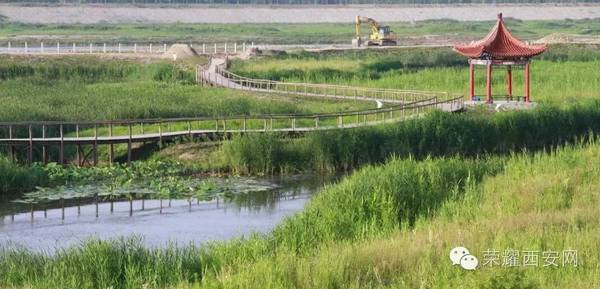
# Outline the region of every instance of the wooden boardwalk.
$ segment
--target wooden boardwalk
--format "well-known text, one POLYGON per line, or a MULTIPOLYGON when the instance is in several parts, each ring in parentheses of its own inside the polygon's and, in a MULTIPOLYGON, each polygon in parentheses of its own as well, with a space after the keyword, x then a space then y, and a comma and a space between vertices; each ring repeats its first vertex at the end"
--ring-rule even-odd
POLYGON ((285 134, 301 134, 312 131, 340 129, 370 126, 399 121, 420 116, 428 110, 437 109, 448 111, 463 110, 463 96, 450 97, 447 93, 408 91, 311 84, 287 83, 250 79, 235 75, 225 70, 226 60, 212 60, 208 67, 198 67, 198 81, 204 85, 221 86, 235 89, 264 92, 300 95, 312 97, 347 99, 354 99, 358 101, 375 101, 385 105, 372 109, 334 113, 274 115, 244 115, 240 116, 152 119, 86 122, 30 122, 0 123, 0 145, 10 147, 11 156, 15 157, 19 149, 25 149, 28 163, 34 162, 34 148, 41 150, 41 162, 45 163, 49 161, 49 147, 57 147, 59 151, 56 162, 65 164, 65 146, 76 147, 77 164, 82 165, 98 165, 98 149, 100 145, 108 146, 108 162, 113 162, 115 145, 127 144, 127 162, 131 161, 133 144, 161 142, 179 138, 202 139, 219 139, 236 134, 273 132, 285 134))
POLYGON ((358 87, 339 85, 306 83, 284 82, 261 79, 254 79, 241 76, 227 70, 228 64, 228 58, 211 58, 208 65, 204 66, 199 65, 197 68, 197 82, 206 85, 222 87, 233 89, 267 93, 295 95, 310 97, 353 100, 360 101, 371 101, 375 102, 380 106, 383 104, 399 104, 410 103, 421 100, 434 98, 440 102, 435 104, 438 109, 446 111, 456 111, 456 107, 445 102, 445 100, 454 99, 462 95, 451 95, 446 92, 390 89, 358 87))

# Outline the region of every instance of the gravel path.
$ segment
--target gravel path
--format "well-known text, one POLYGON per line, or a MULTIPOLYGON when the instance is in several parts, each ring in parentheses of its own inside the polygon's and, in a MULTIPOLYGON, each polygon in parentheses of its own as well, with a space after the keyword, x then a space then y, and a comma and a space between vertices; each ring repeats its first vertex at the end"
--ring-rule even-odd
POLYGON ((173 23, 177 22, 190 23, 292 23, 353 22, 356 15, 367 15, 383 22, 408 21, 449 18, 459 20, 493 20, 498 12, 503 12, 505 16, 525 20, 539 20, 600 18, 600 4, 563 6, 545 5, 482 5, 460 6, 426 6, 422 7, 408 6, 342 6, 316 7, 312 6, 300 7, 252 7, 244 6, 231 8, 198 6, 183 8, 169 8, 118 6, 83 6, 31 7, 8 5, 0 5, 0 15, 7 17, 9 21, 28 23, 127 23, 173 23))

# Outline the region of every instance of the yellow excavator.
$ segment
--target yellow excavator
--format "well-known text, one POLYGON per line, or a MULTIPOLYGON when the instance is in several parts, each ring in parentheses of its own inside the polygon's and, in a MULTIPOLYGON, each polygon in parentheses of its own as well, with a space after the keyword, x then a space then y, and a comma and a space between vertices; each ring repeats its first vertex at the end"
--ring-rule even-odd
POLYGON ((397 45, 396 36, 391 30, 389 26, 383 26, 373 19, 368 17, 356 16, 355 26, 356 32, 356 37, 352 41, 353 46, 359 47, 363 45, 372 46, 376 45, 381 46, 393 46, 397 45), (362 41, 361 26, 364 23, 368 23, 371 28, 371 33, 368 40, 362 41))

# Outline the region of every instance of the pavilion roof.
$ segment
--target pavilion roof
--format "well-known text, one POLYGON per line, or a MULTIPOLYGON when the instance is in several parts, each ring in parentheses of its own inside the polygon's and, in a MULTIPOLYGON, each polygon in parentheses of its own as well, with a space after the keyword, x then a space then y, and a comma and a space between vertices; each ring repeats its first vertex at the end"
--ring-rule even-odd
POLYGON ((540 54, 545 51, 547 45, 530 45, 512 36, 510 32, 505 25, 502 17, 502 13, 499 13, 496 24, 484 39, 466 45, 458 44, 454 45, 454 51, 469 58, 486 58, 491 57, 491 59, 513 59, 528 58, 540 54))

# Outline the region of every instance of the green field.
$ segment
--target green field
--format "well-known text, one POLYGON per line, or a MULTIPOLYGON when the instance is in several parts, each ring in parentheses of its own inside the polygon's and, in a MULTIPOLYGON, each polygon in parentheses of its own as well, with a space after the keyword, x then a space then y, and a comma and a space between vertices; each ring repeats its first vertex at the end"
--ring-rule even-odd
MULTIPOLYGON (((282 44, 349 43, 354 34, 354 25, 350 23, 288 24, 187 24, 183 23, 173 24, 95 24, 91 25, 71 24, 42 25, 14 23, 1 23, 0 28, 0 43, 11 41, 15 43, 44 41, 49 44, 58 41, 65 43, 78 42, 108 42, 171 43, 175 42, 206 43, 241 42, 260 44, 282 44)), ((387 23, 400 38, 409 37, 420 37, 426 35, 435 35, 447 37, 451 39, 469 39, 483 37, 489 30, 494 21, 427 20, 427 21, 387 23)), ((538 39, 552 33, 560 33, 590 35, 597 35, 600 30, 600 19, 549 21, 523 21, 507 18, 506 23, 517 36, 526 39, 538 39)))
MULTIPOLYGON (((446 91, 468 95, 468 65, 466 60, 447 48, 437 49, 398 49, 383 51, 369 51, 318 53, 299 52, 273 58, 258 58, 248 61, 240 61, 234 62, 231 70, 236 73, 254 78, 321 83, 336 83, 361 86, 404 89, 446 91)), ((597 98, 600 90, 600 80, 597 76, 597 69, 600 65, 600 54, 596 46, 559 46, 549 46, 548 52, 533 61, 531 76, 531 86, 532 99, 537 102, 559 104, 597 98)), ((506 95, 505 74, 504 68, 499 68, 495 70, 492 94, 506 95)), ((523 70, 517 67, 513 72, 515 96, 523 96, 523 70)), ((485 70, 480 66, 476 71, 476 95, 483 95, 485 88, 485 70)))
MULTIPOLYGON (((600 204, 600 101, 600 54, 596 46, 553 46, 533 63, 532 96, 540 107, 526 111, 494 113, 479 108, 462 114, 434 112, 412 120, 373 127, 316 133, 293 139, 274 134, 237 136, 209 150, 197 144, 174 145, 150 158, 170 160, 191 149, 202 155, 184 165, 166 162, 138 162, 132 170, 124 167, 85 169, 13 165, 0 156, 0 192, 15 194, 33 189, 34 185, 53 186, 75 181, 85 182, 113 178, 126 182, 133 176, 147 175, 154 177, 191 174, 197 168, 217 167, 229 173, 253 175, 348 171, 349 175, 337 183, 324 187, 301 212, 286 219, 271 232, 197 247, 145 248, 137 238, 106 241, 91 240, 51 255, 26 250, 0 248, 0 288, 356 288, 595 288, 600 271, 600 227, 597 208, 600 204), (481 262, 476 271, 467 271, 451 264, 448 257, 451 247, 466 246, 481 262), (535 252, 539 258, 537 266, 508 266, 502 255, 517 251, 522 255, 535 252), (577 252, 577 266, 560 254, 555 265, 545 266, 544 252, 577 252), (485 253, 497 250, 499 263, 486 264, 485 253)), ((62 59, 38 59, 4 58, 0 65, 0 100, 9 105, 0 106, 0 121, 61 119, 76 120, 213 115, 335 111, 368 107, 372 104, 249 94, 229 90, 204 88, 194 85, 189 63, 123 61, 86 58, 62 59)), ((234 62, 231 70, 245 76, 278 80, 426 90, 439 90, 467 94, 467 61, 446 48, 313 53, 301 52, 234 62)), ((493 92, 503 94, 503 74, 499 69, 493 92)), ((515 80, 516 96, 523 80, 519 71, 515 80)), ((479 94, 483 89, 483 71, 478 71, 479 94)), ((540 34, 543 28, 531 29, 540 34)))
POLYGON ((299 214, 286 220, 269 235, 215 244, 201 249, 192 247, 160 249, 145 249, 136 240, 105 242, 91 241, 82 247, 62 251, 51 257, 25 251, 4 251, 0 264, 0 285, 10 288, 167 288, 400 288, 404 287, 437 288, 592 288, 599 272, 598 231, 597 213, 600 145, 593 141, 550 151, 533 154, 517 154, 504 158, 464 160, 455 158, 429 159, 423 161, 391 159, 385 165, 363 168, 338 184, 326 188, 299 214), (448 256, 450 248, 463 244, 482 260, 485 250, 510 250, 544 252, 561 252, 565 250, 577 250, 579 263, 544 267, 540 256, 539 266, 511 267, 501 265, 482 266, 472 273, 451 265, 448 256))
POLYGON ((0 121, 38 121, 61 120, 67 121, 88 120, 105 120, 210 116, 245 115, 289 113, 333 112, 374 107, 372 103, 348 101, 325 101, 311 98, 293 97, 285 97, 269 94, 257 94, 217 88, 207 88, 196 85, 194 79, 194 68, 185 63, 172 63, 160 60, 149 63, 118 60, 100 60, 88 57, 39 59, 11 58, 5 56, 0 58, 0 100, 5 104, 0 107, 0 121))
POLYGON ((500 156, 525 150, 531 152, 577 141, 600 133, 600 101, 588 102, 561 109, 549 106, 539 108, 531 111, 507 112, 500 114, 491 114, 480 112, 468 112, 461 115, 450 115, 444 112, 432 113, 422 118, 403 121, 399 123, 345 130, 337 130, 312 133, 301 139, 288 139, 280 135, 254 136, 250 135, 227 141, 212 157, 235 172, 245 174, 268 174, 277 173, 349 171, 370 164, 383 163, 391 157, 424 159, 430 157, 457 156, 469 158, 485 157, 492 155, 500 156))

